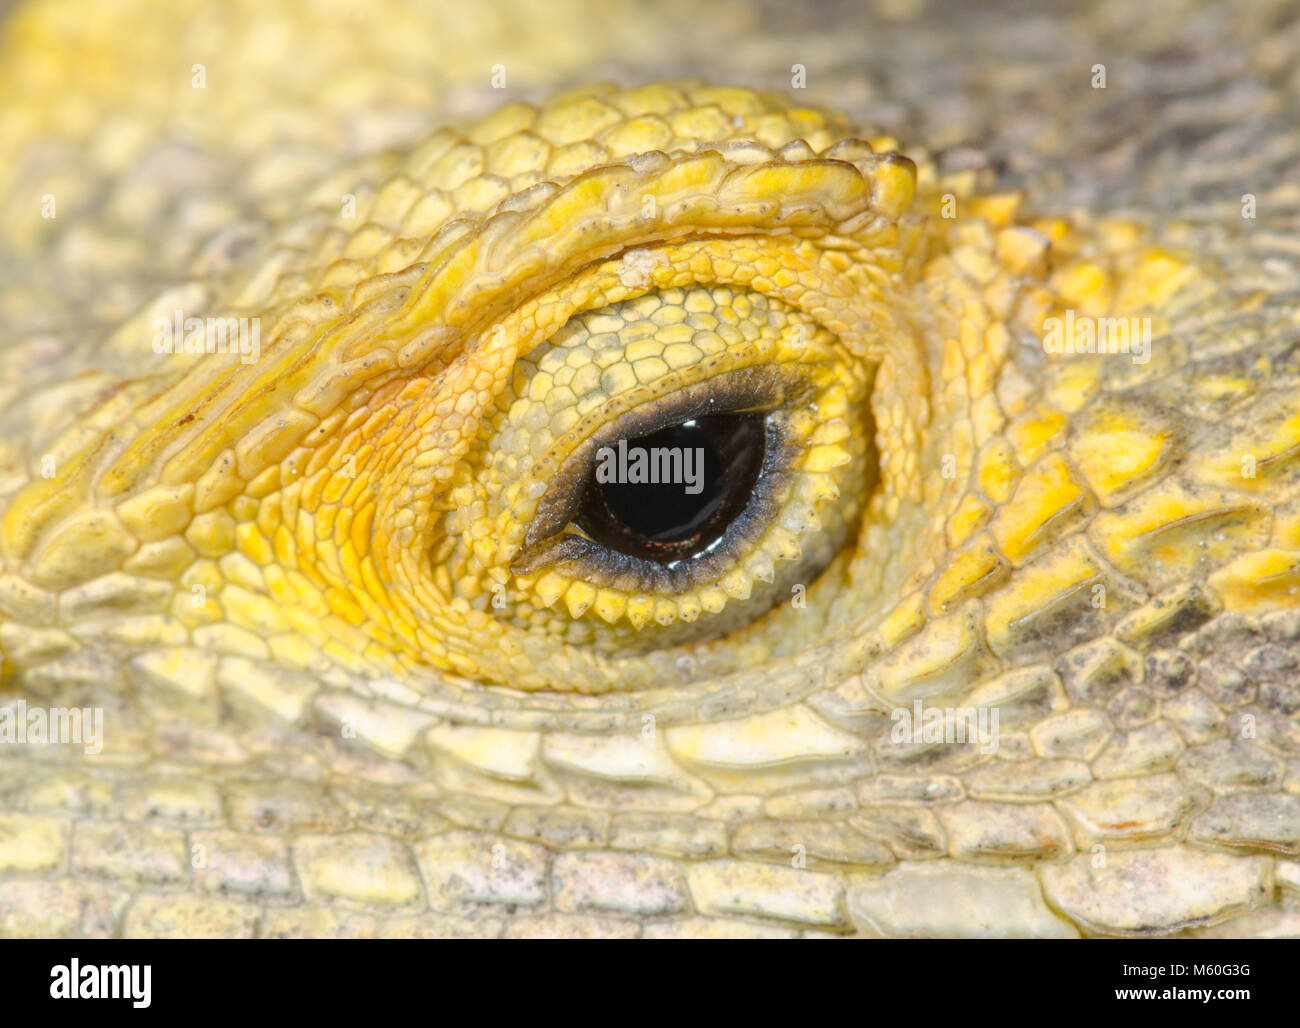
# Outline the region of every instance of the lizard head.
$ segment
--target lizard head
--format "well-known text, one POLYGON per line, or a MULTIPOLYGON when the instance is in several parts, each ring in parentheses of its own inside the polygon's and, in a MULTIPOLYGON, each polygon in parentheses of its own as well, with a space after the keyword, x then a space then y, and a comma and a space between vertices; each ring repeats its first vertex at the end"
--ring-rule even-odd
MULTIPOLYGON (((1099 932, 1170 932, 1257 905, 1274 876, 1267 853, 1295 853, 1300 490, 1293 312, 1252 266, 1235 210, 1186 208, 1184 224, 1046 212, 998 186, 973 154, 929 151, 779 96, 691 83, 577 90, 337 168, 290 202, 284 196, 331 159, 272 153, 308 124, 337 152, 373 151, 446 76, 480 74, 488 48, 455 43, 462 18, 432 17, 426 27, 367 9, 308 32, 197 33, 183 47, 158 45, 156 11, 125 33, 147 60, 97 58, 98 28, 76 47, 78 19, 23 16, 5 65, 67 102, 17 107, 1 127, 17 173, 4 214, 17 255, 55 253, 3 293, 20 345, 0 350, 10 438, 0 439, 0 678, 52 703, 108 707, 105 752, 68 774, 25 763, 3 795, 25 812, 60 804, 129 821, 165 817, 283 835, 305 895, 392 909, 456 909, 475 880, 512 909, 521 894, 484 871, 498 834, 538 875, 525 904, 556 896, 559 909, 586 908, 564 882, 594 883, 595 908, 769 917, 796 924, 874 929, 881 909, 1023 926, 1029 896, 1035 931, 1072 931, 1054 912, 1099 932), (998 751, 893 728, 915 702, 1001 717, 998 751), (117 258, 176 230, 145 279, 179 282, 130 317, 138 292, 103 297, 117 258), (104 200, 77 175, 49 184, 43 154, 61 130, 94 140, 54 152, 108 178, 104 200), (227 203, 205 202, 186 146, 132 149, 155 136, 209 147, 227 203), (656 867, 690 897, 630 901, 618 875, 656 867), (80 341, 40 334, 79 304, 115 327, 80 341), (207 93, 193 47, 204 40, 253 64, 221 64, 207 93), (349 64, 351 25, 397 46, 349 64), (47 191, 64 205, 57 231, 28 200, 47 191), (96 117, 129 96, 150 99, 134 120, 96 117), (405 53, 420 55, 409 80, 382 89, 405 53), (246 158, 248 188, 224 189, 246 158), (286 61, 277 38, 310 43, 286 61), (58 382, 25 373, 40 358, 58 382), (241 235, 241 211, 265 225, 241 235)), ((24 814, 17 823, 54 855, 17 866, 97 875, 102 852, 154 858, 147 838, 99 825, 48 828, 24 814)), ((502 14, 525 50, 587 75, 592 11, 568 32, 550 7, 502 14)), ((990 146, 996 153, 1061 113, 1057 152, 1077 139, 1073 84, 990 146)), ((1138 148, 1083 162, 1101 197, 1138 148)), ((1200 166, 1171 195, 1181 205, 1206 183, 1200 166)), ((14 892, 46 916, 45 893, 23 879, 14 892)), ((1207 127, 1238 109, 1195 99, 1207 127)), ((191 880, 179 831, 173 882, 191 880)), ((919 64, 908 55, 888 93, 919 64)), ((839 81, 859 80, 856 52, 839 81)))

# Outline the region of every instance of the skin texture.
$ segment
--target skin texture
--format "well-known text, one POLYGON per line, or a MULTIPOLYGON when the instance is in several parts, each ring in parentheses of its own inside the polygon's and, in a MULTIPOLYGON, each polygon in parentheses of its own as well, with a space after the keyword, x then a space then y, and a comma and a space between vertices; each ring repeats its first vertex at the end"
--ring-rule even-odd
POLYGON ((818 7, 800 18, 735 8, 502 10, 479 21, 407 6, 333 18, 287 6, 144 7, 107 32, 70 4, 34 4, 10 14, 0 56, 0 516, 0 655, 4 706, 102 708, 104 748, 0 744, 0 932, 12 935, 1280 935, 1300 933, 1300 366, 1297 348, 1296 26, 1279 3, 1233 13, 1176 6, 1028 19, 886 5, 870 13, 818 7), (775 511, 696 581, 662 582, 572 559, 537 562, 551 500, 591 439, 686 395, 716 396, 750 373, 786 415, 791 466, 775 511), (1150 353, 1045 353, 1045 326, 1063 319, 1150 318, 1150 353), (157 325, 184 316, 256 318, 258 353, 158 354, 157 325), (915 705, 998 714, 998 743, 898 741, 896 714, 915 705))

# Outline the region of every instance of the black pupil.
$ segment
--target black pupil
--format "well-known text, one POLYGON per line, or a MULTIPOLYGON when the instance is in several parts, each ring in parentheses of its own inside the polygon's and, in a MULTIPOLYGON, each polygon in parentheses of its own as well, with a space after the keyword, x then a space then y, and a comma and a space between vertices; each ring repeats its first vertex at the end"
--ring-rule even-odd
POLYGON ((728 413, 703 416, 637 438, 617 441, 599 449, 595 468, 576 523, 596 541, 618 551, 664 563, 688 558, 710 547, 747 504, 762 468, 766 446, 766 417, 760 413, 728 413))

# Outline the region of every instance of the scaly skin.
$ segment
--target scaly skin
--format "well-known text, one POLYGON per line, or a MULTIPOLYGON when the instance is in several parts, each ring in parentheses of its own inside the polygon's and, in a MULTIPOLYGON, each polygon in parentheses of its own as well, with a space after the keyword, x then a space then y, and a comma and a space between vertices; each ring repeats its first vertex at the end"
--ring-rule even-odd
POLYGON ((1300 152, 1294 124, 1296 26, 1277 4, 1222 17, 1172 4, 1136 27, 1103 6, 1067 25, 889 15, 867 35, 851 13, 813 11, 804 25, 758 25, 730 6, 689 12, 614 10, 601 31, 583 3, 488 20, 367 7, 365 28, 286 5, 145 6, 107 32, 72 4, 35 4, 11 14, 0 58, 0 515, 0 648, 5 706, 104 708, 104 748, 0 745, 0 933, 11 935, 1039 935, 1300 934, 1300 524, 1299 187, 1278 176, 1300 152), (576 562, 522 563, 567 456, 625 410, 688 394, 713 395, 745 367, 781 393, 795 463, 779 515, 700 581, 660 585, 576 562), (1150 317, 1150 358, 1044 353, 1045 319, 1150 317), (257 318, 260 354, 157 355, 154 319, 185 315, 257 318), (894 742, 892 714, 915 703, 998 712, 1000 745, 894 742), (730 81, 803 64, 810 97, 671 79, 685 72, 730 81), (614 68, 629 85, 553 90, 614 68), (752 41, 725 54, 704 28, 752 41), (1108 62, 1106 91, 1091 88, 1092 64, 1108 62))

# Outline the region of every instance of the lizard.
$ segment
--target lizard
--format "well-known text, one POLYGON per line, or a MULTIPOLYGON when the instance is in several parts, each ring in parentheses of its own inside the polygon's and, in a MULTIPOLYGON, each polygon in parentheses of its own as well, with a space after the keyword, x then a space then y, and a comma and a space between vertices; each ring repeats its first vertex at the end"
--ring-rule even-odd
POLYGON ((763 5, 499 4, 122 4, 111 22, 79 0, 33 0, 7 14, 0 65, 0 934, 8 936, 691 937, 1296 935, 1300 927, 1300 407, 1296 17, 1288 5, 1107 4, 1028 17, 921 3, 819 4, 797 13, 763 5), (709 418, 764 455, 711 546, 662 560, 590 498, 597 448, 709 418), (82 746, 36 736, 60 718, 82 746))

